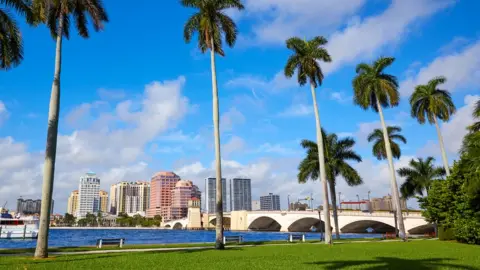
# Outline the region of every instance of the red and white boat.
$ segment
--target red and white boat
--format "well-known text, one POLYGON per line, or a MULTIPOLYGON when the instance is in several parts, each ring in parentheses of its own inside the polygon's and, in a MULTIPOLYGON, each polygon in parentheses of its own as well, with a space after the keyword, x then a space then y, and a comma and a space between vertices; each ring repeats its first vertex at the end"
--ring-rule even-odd
POLYGON ((12 217, 12 215, 6 212, 0 214, 0 239, 34 239, 38 237, 39 221, 38 219, 33 217, 17 218, 12 217))

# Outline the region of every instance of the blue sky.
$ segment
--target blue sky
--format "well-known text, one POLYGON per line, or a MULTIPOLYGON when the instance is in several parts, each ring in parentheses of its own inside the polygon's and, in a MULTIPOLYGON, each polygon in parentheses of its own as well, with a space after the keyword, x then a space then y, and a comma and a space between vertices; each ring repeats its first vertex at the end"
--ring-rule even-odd
MULTIPOLYGON (((244 176, 253 178, 253 198, 269 192, 280 193, 285 207, 287 194, 295 198, 314 193, 314 198, 320 199, 321 187, 317 184, 297 185, 295 178, 297 165, 302 156, 299 139, 315 139, 315 127, 310 90, 284 78, 282 70, 289 53, 283 41, 290 36, 311 37, 323 34, 329 41, 327 47, 333 58, 332 64, 323 65, 326 77, 318 95, 322 125, 329 131, 357 139, 356 150, 363 156, 364 162, 355 165, 364 178, 365 185, 350 189, 340 181, 338 188, 347 200, 371 190, 373 196, 384 196, 390 191, 386 162, 378 162, 371 157, 371 146, 366 141, 366 134, 379 125, 379 116, 370 111, 366 112, 353 105, 351 81, 355 73, 355 65, 363 61, 369 62, 380 56, 393 56, 397 59, 389 72, 399 77, 402 99, 399 107, 386 110, 386 121, 402 127, 409 144, 402 147, 403 156, 396 167, 404 166, 412 157, 433 155, 441 163, 434 126, 421 126, 410 118, 408 97, 415 85, 426 82, 434 76, 445 75, 449 80, 445 87, 451 91, 458 112, 450 122, 442 125, 449 158, 453 162, 466 126, 471 122, 471 108, 479 96, 480 76, 480 26, 475 13, 480 7, 478 1, 430 0, 300 0, 296 2, 284 0, 244 0, 246 10, 241 13, 228 11, 238 24, 240 35, 235 49, 226 49, 227 56, 216 58, 220 96, 224 174, 228 177, 244 176)), ((198 52, 195 43, 185 44, 183 40, 183 25, 193 10, 183 9, 177 1, 141 1, 134 6, 130 2, 105 0, 105 5, 111 19, 102 33, 92 33, 90 39, 84 40, 74 34, 63 46, 62 85, 59 150, 54 195, 56 212, 65 212, 68 193, 77 187, 80 175, 89 170, 95 170, 102 180, 102 188, 107 190, 110 184, 120 181, 148 180, 154 171, 174 171, 182 177, 194 181, 203 189, 203 178, 212 175, 213 147, 210 64, 209 57, 198 52)), ((22 24, 25 52, 25 59, 20 66, 3 74, 0 86, 0 201, 8 200, 10 208, 18 196, 39 198, 49 99, 53 73, 55 45, 45 27, 32 28, 22 24)))

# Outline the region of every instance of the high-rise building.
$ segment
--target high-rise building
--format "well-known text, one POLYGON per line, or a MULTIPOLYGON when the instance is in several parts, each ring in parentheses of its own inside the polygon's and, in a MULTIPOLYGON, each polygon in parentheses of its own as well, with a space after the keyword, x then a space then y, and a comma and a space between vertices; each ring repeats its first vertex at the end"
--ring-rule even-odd
POLYGON ((182 180, 177 182, 175 187, 172 191, 172 202, 169 215, 171 219, 179 219, 187 217, 188 211, 188 203, 192 198, 192 193, 193 185, 191 181, 182 180))
POLYGON ((150 206, 147 212, 147 217, 153 217, 156 215, 160 215, 164 221, 168 221, 172 218, 170 215, 171 211, 170 210, 172 199, 172 195, 171 191, 175 188, 176 183, 181 180, 179 176, 172 172, 159 172, 152 177, 150 187, 150 206))
MULTIPOLYGON (((216 211, 216 178, 207 178, 206 180, 205 178, 205 183, 206 189, 205 187, 206 197, 206 212, 209 213, 215 213, 216 211)), ((222 196, 223 204, 222 202, 223 210, 223 211, 227 211, 227 204, 226 179, 222 177, 221 181, 222 185, 222 196)))
POLYGON ((261 210, 260 203, 260 201, 256 200, 254 201, 252 201, 252 211, 256 211, 261 210))
POLYGON ((279 211, 280 209, 280 199, 279 195, 274 195, 273 193, 269 193, 269 195, 260 197, 260 209, 266 211, 279 211))
POLYGON ((68 213, 75 216, 77 214, 78 204, 78 194, 79 194, 78 190, 73 190, 75 191, 72 191, 68 199, 67 212, 68 213))
MULTIPOLYGON (((393 211, 394 209, 394 204, 393 199, 391 195, 387 195, 389 196, 385 196, 382 198, 372 198, 370 201, 371 206, 370 206, 372 211, 393 211)), ((401 197, 400 202, 402 210, 406 210, 407 209, 406 200, 402 198, 401 197)))
POLYGON ((78 207, 76 216, 81 218, 85 217, 87 213, 97 213, 100 208, 100 199, 99 195, 100 184, 100 180, 95 173, 89 172, 80 178, 78 200, 78 207))
POLYGON ((150 183, 146 182, 136 181, 138 182, 121 182, 117 184, 111 186, 111 190, 114 194, 115 202, 111 203, 111 209, 115 210, 114 214, 126 213, 127 214, 134 214, 138 212, 146 212, 149 206, 150 194, 150 183))
POLYGON ((100 203, 100 212, 105 213, 109 212, 108 211, 108 193, 105 191, 101 190, 99 193, 100 203))
MULTIPOLYGON (((39 199, 36 200, 19 198, 17 201, 17 213, 21 215, 39 215, 41 212, 41 200, 39 199)), ((53 212, 54 200, 52 200, 51 211, 52 214, 53 212)))
POLYGON ((116 211, 117 206, 116 205, 116 185, 116 184, 112 184, 110 188, 109 199, 109 213, 114 214, 118 213, 116 211))
POLYGON ((251 187, 251 179, 239 178, 230 179, 230 203, 231 211, 236 211, 245 210, 250 211, 252 210, 251 187))

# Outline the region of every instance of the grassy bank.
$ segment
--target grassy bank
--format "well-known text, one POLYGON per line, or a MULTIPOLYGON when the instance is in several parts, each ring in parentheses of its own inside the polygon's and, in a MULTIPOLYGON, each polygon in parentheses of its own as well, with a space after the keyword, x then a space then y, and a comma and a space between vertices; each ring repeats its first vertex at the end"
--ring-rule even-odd
POLYGON ((156 269, 160 268, 171 269, 331 269, 470 269, 480 269, 480 247, 449 242, 433 241, 414 241, 406 243, 400 242, 378 243, 344 244, 331 246, 311 244, 245 247, 228 248, 224 251, 208 250, 193 250, 185 251, 129 253, 54 256, 43 260, 36 260, 30 257, 0 257, 0 269, 156 269))

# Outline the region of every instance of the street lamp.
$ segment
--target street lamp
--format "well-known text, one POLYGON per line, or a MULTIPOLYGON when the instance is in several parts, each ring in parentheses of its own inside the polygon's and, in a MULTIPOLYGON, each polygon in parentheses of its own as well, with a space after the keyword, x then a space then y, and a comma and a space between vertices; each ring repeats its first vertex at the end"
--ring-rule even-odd
POLYGON ((341 192, 338 192, 339 207, 340 211, 341 209, 341 192))
POLYGON ((370 195, 371 191, 369 189, 368 194, 368 201, 370 201, 370 195))
POLYGON ((359 204, 359 209, 358 209, 360 212, 360 201, 358 193, 356 196, 357 196, 358 206, 359 204))
POLYGON ((288 193, 287 198, 288 210, 289 212, 291 207, 290 204, 290 196, 288 193))

